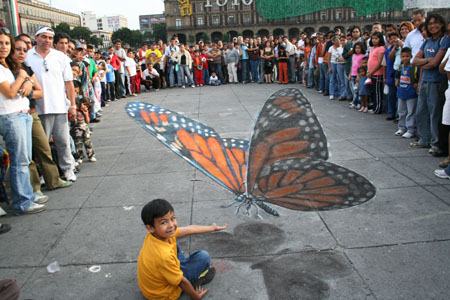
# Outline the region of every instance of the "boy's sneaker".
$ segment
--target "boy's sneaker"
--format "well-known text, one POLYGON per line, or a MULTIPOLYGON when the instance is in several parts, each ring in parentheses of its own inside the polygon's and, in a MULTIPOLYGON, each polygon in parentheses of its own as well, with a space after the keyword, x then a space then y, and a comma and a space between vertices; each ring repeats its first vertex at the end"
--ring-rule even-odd
POLYGON ((353 109, 357 106, 355 106, 354 103, 350 102, 352 103, 349 103, 349 109, 353 109))
POLYGON ((96 156, 93 156, 89 158, 89 161, 92 162, 96 162, 97 161, 95 157, 96 156))
POLYGON ((329 98, 329 100, 334 100, 334 96, 332 95, 330 95, 329 98))
POLYGON ((195 85, 190 86, 193 88, 195 88, 195 85))
POLYGON ((359 104, 357 104, 355 108, 356 109, 358 110, 361 109, 361 105, 359 104))
POLYGON ((64 176, 67 181, 70 181, 75 182, 77 178, 72 169, 69 169, 64 172, 64 176))
POLYGON ((48 199, 49 199, 48 196, 44 195, 41 191, 39 191, 35 193, 34 192, 35 196, 34 203, 40 204, 44 204, 47 203, 48 199))
POLYGON ((435 157, 439 157, 443 155, 443 151, 438 147, 436 146, 432 146, 429 150, 429 154, 430 154, 435 157))
POLYGON ((24 212, 23 210, 23 214, 32 214, 41 212, 45 210, 45 205, 38 204, 36 203, 32 203, 24 212))
POLYGON ((413 135, 415 134, 409 133, 411 132, 407 132, 403 134, 402 137, 405 138, 409 139, 415 136, 413 135))
POLYGON ((441 163, 440 161, 439 167, 444 168, 446 168, 450 163, 450 157, 446 157, 441 163))
POLYGON ((400 129, 398 130, 394 133, 396 136, 402 136, 406 133, 402 130, 400 129))
POLYGON ((450 179, 450 176, 444 171, 446 170, 435 170, 434 172, 435 176, 439 177, 440 178, 446 179, 450 179))
POLYGON ((185 89, 185 85, 183 85, 182 88, 185 89))
POLYGON ((216 271, 214 267, 210 267, 209 269, 202 273, 199 277, 194 283, 194 287, 207 284, 212 281, 215 275, 216 271))

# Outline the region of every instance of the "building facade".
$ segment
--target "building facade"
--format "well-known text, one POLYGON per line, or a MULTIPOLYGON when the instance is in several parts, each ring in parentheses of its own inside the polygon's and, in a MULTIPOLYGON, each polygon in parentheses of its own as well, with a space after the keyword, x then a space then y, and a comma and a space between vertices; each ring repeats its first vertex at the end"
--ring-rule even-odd
POLYGON ((159 23, 166 23, 166 18, 164 14, 154 14, 152 15, 140 15, 139 18, 139 24, 141 33, 147 32, 148 31, 152 32, 155 25, 159 23))
POLYGON ((92 31, 92 35, 93 35, 103 40, 102 48, 105 49, 110 48, 108 47, 112 46, 112 42, 111 39, 112 33, 108 31, 94 30, 92 31))
POLYGON ((115 16, 105 16, 97 19, 97 30, 104 31, 113 32, 121 28, 128 27, 128 20, 125 16, 121 15, 117 15, 115 16))
POLYGON ((361 17, 357 16, 354 8, 334 8, 296 17, 269 20, 262 17, 257 12, 255 0, 193 0, 187 1, 165 0, 165 9, 168 39, 177 34, 181 42, 190 43, 197 42, 206 36, 212 41, 225 40, 240 35, 247 37, 288 35, 290 38, 299 36, 303 31, 309 34, 316 32, 325 32, 338 28, 346 30, 353 25, 359 25, 363 31, 369 31, 373 22, 385 24, 391 23, 397 25, 403 21, 411 19, 411 10, 390 11, 361 17))
POLYGON ((76 27, 81 25, 80 15, 54 8, 53 8, 47 3, 35 0, 19 0, 17 1, 22 32, 27 34, 33 36, 38 28, 41 26, 57 26, 59 23, 64 22, 69 24, 71 28, 76 27))
POLYGON ((83 11, 85 12, 81 12, 81 26, 89 28, 92 31, 94 31, 98 30, 97 25, 97 19, 96 14, 91 11, 83 11))

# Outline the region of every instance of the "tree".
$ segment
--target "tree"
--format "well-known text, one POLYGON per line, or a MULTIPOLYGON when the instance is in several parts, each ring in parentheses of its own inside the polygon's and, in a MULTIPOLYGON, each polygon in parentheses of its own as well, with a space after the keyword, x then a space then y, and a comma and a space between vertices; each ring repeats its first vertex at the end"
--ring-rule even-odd
POLYGON ((160 39, 165 43, 167 43, 167 36, 166 23, 158 23, 153 26, 153 36, 155 40, 160 40, 160 39))
POLYGON ((145 31, 143 35, 142 34, 142 38, 143 42, 149 42, 154 38, 152 32, 150 31, 145 31))
POLYGON ((188 39, 189 40, 187 40, 190 45, 194 44, 195 40, 195 36, 191 34, 189 34, 188 39))
POLYGON ((143 41, 143 36, 139 30, 134 30, 131 32, 130 43, 129 41, 130 46, 135 47, 139 47, 142 45, 143 41))
POLYGON ((228 33, 224 33, 226 34, 223 34, 222 40, 224 43, 228 43, 230 40, 230 35, 228 33))
POLYGON ((202 33, 201 38, 201 40, 205 43, 209 43, 210 39, 208 35, 206 33, 202 33))
POLYGON ((77 26, 72 29, 70 33, 69 33, 72 38, 87 41, 91 37, 92 33, 88 28, 80 26, 77 26))
POLYGON ((54 31, 57 32, 62 32, 66 33, 70 35, 71 33, 70 25, 68 23, 62 22, 61 23, 54 27, 53 28, 54 31))
POLYGON ((124 43, 127 43, 131 45, 132 36, 132 32, 130 29, 126 28, 121 28, 117 30, 112 34, 112 41, 121 40, 123 44, 124 43))
POLYGON ((98 36, 93 35, 86 41, 90 44, 95 45, 93 46, 98 47, 99 45, 103 45, 103 39, 96 37, 98 36))

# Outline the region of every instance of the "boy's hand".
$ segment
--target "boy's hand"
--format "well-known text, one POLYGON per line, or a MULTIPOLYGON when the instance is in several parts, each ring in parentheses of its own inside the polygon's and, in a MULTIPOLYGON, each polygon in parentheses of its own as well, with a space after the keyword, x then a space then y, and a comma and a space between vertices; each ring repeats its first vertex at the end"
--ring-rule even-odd
POLYGON ((203 289, 202 286, 197 286, 199 287, 196 287, 195 291, 197 292, 201 300, 206 294, 207 292, 208 294, 209 289, 203 289))
POLYGON ((226 229, 228 226, 228 224, 225 224, 221 226, 219 226, 215 223, 214 223, 211 225, 215 232, 216 231, 220 231, 226 229))

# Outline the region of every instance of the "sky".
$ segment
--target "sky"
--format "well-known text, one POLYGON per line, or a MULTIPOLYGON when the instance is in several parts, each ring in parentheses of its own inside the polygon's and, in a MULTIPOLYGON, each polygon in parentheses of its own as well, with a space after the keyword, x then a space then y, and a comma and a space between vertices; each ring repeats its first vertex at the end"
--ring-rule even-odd
POLYGON ((144 1, 140 0, 98 0, 94 1, 84 0, 76 0, 72 1, 64 0, 41 0, 39 1, 51 3, 51 7, 79 14, 83 11, 93 11, 97 16, 97 18, 105 16, 123 15, 128 18, 128 27, 131 29, 139 29, 139 15, 154 14, 159 14, 163 12, 164 8, 164 4, 163 0, 148 0, 144 1))

